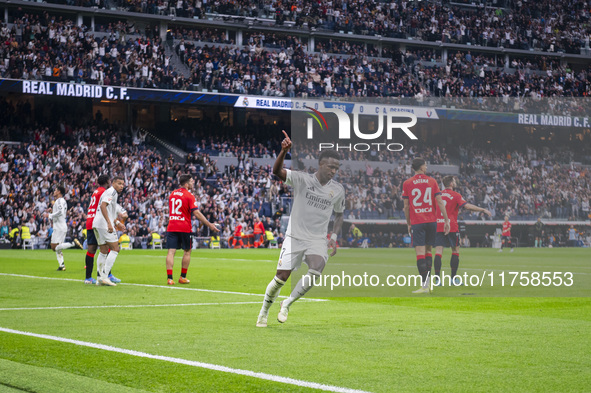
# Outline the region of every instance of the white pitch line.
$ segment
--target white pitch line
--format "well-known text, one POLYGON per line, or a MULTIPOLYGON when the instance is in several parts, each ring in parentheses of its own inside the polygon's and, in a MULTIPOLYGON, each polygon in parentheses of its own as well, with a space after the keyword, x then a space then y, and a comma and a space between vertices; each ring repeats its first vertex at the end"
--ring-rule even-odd
POLYGON ((89 309, 112 308, 132 308, 155 307, 169 307, 192 306, 205 306, 228 305, 256 304, 260 304, 260 302, 221 302, 217 303, 198 303, 176 304, 170 304, 126 305, 108 305, 86 306, 71 306, 49 307, 34 307, 12 308, 0 308, 0 311, 11 311, 18 310, 22 311, 31 310, 50 310, 73 309, 89 309))
POLYGON ((60 337, 16 330, 0 327, 0 331, 2 332, 27 336, 45 339, 108 351, 144 358, 159 360, 217 371, 246 376, 275 382, 326 391, 342 393, 370 393, 365 391, 306 381, 264 373, 232 368, 224 366, 183 359, 157 355, 100 344, 76 340, 60 337))
MULTIPOLYGON (((173 290, 183 290, 203 292, 228 294, 250 296, 264 297, 264 294, 251 293, 227 291, 206 289, 186 287, 168 286, 147 284, 127 283, 121 283, 116 285, 137 286, 144 287, 163 288, 173 290)), ((0 276, 5 276, 37 279, 54 280, 67 281, 80 283, 83 281, 69 278, 47 277, 26 275, 6 273, 0 273, 0 276)), ((324 302, 329 301, 328 299, 301 298, 300 301, 324 302)), ((279 298, 287 298, 287 296, 279 296, 279 298)))

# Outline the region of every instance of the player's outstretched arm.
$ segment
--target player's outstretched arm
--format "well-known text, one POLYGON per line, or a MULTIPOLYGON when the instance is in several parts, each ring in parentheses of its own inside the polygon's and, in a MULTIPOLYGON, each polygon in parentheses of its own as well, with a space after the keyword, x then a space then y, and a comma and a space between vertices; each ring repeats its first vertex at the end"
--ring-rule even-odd
POLYGON ((220 231, 220 229, 214 224, 210 223, 207 219, 199 210, 195 209, 194 211, 193 209, 193 214, 202 224, 206 226, 214 233, 216 233, 220 231))
POLYGON ((479 207, 469 203, 468 203, 464 205, 464 208, 468 210, 478 212, 482 212, 489 216, 490 217, 492 217, 492 213, 489 210, 482 208, 479 207))
POLYGON ((287 152, 291 149, 292 143, 287 133, 283 129, 283 133, 285 137, 282 143, 282 149, 277 157, 273 167, 273 174, 283 181, 286 181, 287 172, 283 167, 284 162, 287 152))
POLYGON ((436 198, 437 203, 440 210, 441 211, 445 221, 444 228, 444 234, 447 235, 450 231, 450 222, 447 214, 447 210, 444 203, 442 198, 441 195, 437 195, 436 198))
POLYGON ((337 234, 340 233, 344 219, 344 215, 341 211, 341 213, 335 213, 335 217, 333 225, 333 231, 332 229, 331 239, 329 240, 328 247, 333 249, 333 250, 330 255, 331 257, 337 254, 337 244, 336 242, 337 238, 337 234))

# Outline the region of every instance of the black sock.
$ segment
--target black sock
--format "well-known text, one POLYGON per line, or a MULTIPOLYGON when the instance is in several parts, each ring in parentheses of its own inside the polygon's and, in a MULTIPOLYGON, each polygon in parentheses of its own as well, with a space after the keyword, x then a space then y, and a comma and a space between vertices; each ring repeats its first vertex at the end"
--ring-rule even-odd
POLYGON ((93 253, 91 257, 88 252, 86 255, 85 263, 86 265, 86 279, 88 279, 92 277, 93 270, 94 266, 94 255, 93 253))
POLYGON ((432 265, 432 255, 431 253, 427 253, 425 256, 425 260, 427 265, 427 269, 429 273, 431 273, 432 265))
POLYGON ((186 272, 182 272, 180 276, 184 278, 186 278, 187 273, 186 272))
POLYGON ((427 269, 427 263, 424 257, 420 258, 420 260, 417 256, 417 266, 420 276, 421 274, 422 280, 422 284, 423 286, 426 282, 430 270, 427 269))
POLYGON ((436 254, 434 262, 434 265, 435 275, 439 276, 440 274, 441 269, 442 265, 442 257, 440 254, 436 254))
POLYGON ((451 272, 451 276, 452 278, 456 276, 459 265, 459 254, 453 253, 450 262, 451 272))

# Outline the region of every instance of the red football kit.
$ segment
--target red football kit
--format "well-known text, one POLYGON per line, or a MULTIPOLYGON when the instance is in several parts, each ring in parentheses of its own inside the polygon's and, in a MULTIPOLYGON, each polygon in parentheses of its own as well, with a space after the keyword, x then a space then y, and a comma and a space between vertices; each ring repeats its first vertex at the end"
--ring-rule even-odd
MULTIPOLYGON (((464 200, 462 196, 458 193, 450 189, 446 189, 441 192, 441 196, 444 204, 446 208, 447 215, 450 221, 450 233, 459 232, 459 229, 457 219, 460 208, 469 202, 464 200)), ((445 223, 443 215, 438 206, 436 206, 437 210, 437 232, 445 232, 444 227, 444 223, 445 223)))
POLYGON ((435 197, 441 194, 439 187, 435 179, 423 174, 417 174, 404 182, 402 197, 409 200, 410 214, 410 221, 411 225, 436 222, 437 221, 435 197))
POLYGON ((193 211, 198 209, 195 197, 188 190, 181 188, 172 192, 169 198, 169 222, 167 228, 167 232, 175 232, 188 233, 192 232, 191 217, 193 211))
POLYGON ((95 217, 98 207, 99 202, 102 195, 106 189, 103 187, 98 187, 93 193, 91 199, 90 204, 87 211, 87 216, 86 227, 87 231, 93 231, 93 221, 95 217))
POLYGON ((502 236, 510 237, 511 235, 511 223, 507 222, 503 222, 502 231, 502 236))

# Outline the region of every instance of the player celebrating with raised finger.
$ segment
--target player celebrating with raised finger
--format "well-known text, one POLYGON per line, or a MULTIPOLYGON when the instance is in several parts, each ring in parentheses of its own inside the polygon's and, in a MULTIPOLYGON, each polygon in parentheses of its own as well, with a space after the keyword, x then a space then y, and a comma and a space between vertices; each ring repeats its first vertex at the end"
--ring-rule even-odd
POLYGON ((308 271, 295 286, 289 297, 281 303, 281 308, 277 318, 280 323, 284 323, 287 319, 290 306, 297 300, 309 291, 323 271, 328 259, 327 247, 332 249, 331 257, 337 253, 336 240, 342 226, 345 201, 344 187, 333 179, 340 167, 340 156, 335 150, 325 150, 320 153, 318 170, 313 174, 283 169, 284 160, 292 145, 289 135, 284 131, 285 138, 282 142, 282 149, 274 164, 273 173, 287 184, 293 187, 293 205, 275 276, 267 287, 263 304, 256 323, 256 327, 266 327, 269 309, 292 272, 300 267, 303 261, 308 265, 308 271), (330 241, 326 243, 328 226, 334 210, 335 216, 330 241))

